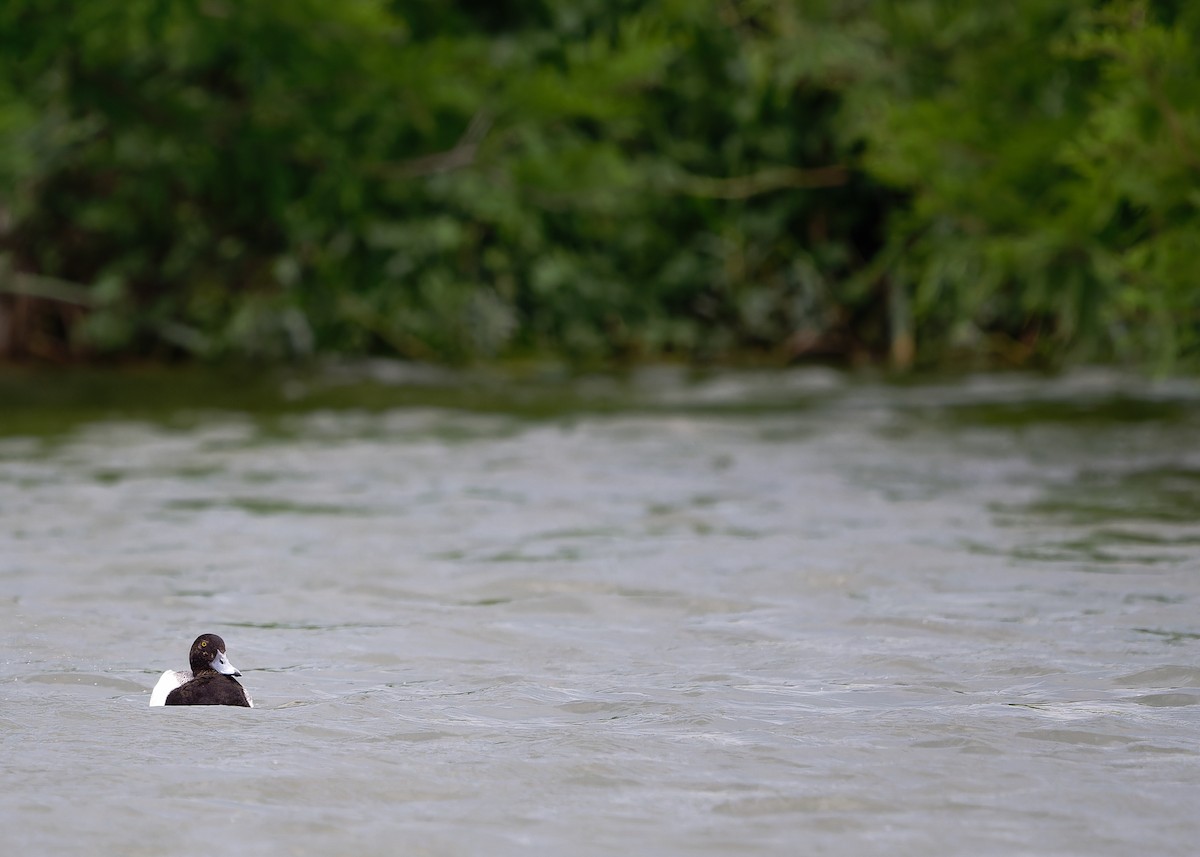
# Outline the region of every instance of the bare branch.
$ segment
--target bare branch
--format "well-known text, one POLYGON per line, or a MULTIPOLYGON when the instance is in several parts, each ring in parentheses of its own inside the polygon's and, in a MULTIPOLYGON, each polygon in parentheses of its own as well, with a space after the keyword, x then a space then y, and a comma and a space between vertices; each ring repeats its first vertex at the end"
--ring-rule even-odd
POLYGON ((474 161, 480 145, 490 130, 494 121, 490 111, 482 107, 472 118, 461 137, 451 149, 397 163, 386 163, 375 166, 375 172, 383 177, 397 179, 407 179, 442 173, 470 166, 474 161))
POLYGON ((810 189, 842 186, 847 182, 847 169, 839 164, 808 169, 789 167, 770 168, 744 176, 722 178, 681 174, 669 183, 668 188, 676 192, 701 197, 734 200, 747 198, 769 192, 790 189, 810 189))
POLYGON ((89 307, 95 305, 96 300, 86 286, 57 278, 21 272, 0 271, 0 295, 4 293, 44 299, 80 306, 89 307))

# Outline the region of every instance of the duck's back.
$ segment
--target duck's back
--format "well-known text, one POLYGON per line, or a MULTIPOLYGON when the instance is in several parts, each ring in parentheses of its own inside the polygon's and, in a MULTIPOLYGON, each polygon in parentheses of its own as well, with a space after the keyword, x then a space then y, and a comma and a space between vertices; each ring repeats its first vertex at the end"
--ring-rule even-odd
POLYGON ((165 699, 165 705, 222 705, 252 707, 243 688, 233 677, 213 672, 196 677, 171 691, 165 699))

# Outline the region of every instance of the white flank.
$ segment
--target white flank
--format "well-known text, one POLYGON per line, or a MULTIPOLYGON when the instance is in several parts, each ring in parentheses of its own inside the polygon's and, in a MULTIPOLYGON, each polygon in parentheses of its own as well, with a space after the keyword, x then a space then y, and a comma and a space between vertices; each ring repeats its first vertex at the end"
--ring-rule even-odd
POLYGON ((160 677, 152 692, 149 704, 151 707, 164 706, 169 693, 193 677, 189 673, 167 670, 160 677))

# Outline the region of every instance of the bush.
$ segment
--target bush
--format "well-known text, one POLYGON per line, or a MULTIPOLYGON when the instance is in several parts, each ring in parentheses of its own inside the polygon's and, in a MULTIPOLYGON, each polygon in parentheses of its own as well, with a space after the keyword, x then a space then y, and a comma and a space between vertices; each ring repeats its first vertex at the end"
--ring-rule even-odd
POLYGON ((545 352, 587 361, 672 356, 701 361, 757 353, 779 360, 816 356, 932 363, 969 358, 1020 364, 1078 358, 1167 361, 1197 356, 1196 238, 1200 14, 1185 4, 1023 0, 1003 5, 917 0, 899 3, 516 0, 505 2, 210 0, 15 0, 0 10, 0 352, 56 358, 117 354, 285 358, 321 352, 378 353, 450 361, 545 352))

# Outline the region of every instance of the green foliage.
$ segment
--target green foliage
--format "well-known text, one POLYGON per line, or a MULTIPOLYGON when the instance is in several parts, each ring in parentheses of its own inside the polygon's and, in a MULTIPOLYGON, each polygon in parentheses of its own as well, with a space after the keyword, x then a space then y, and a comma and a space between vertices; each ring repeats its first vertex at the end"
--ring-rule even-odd
POLYGON ((1200 308, 1196 289, 1200 155, 1200 15, 1186 4, 1028 0, 1000 3, 847 3, 830 0, 510 0, 494 2, 255 0, 14 0, 0 8, 0 352, 50 357, 107 353, 284 358, 321 352, 388 353, 429 360, 465 360, 537 352, 595 361, 669 355, 700 360, 756 351, 781 359, 818 355, 936 363, 968 355, 1014 363, 1088 357, 1167 361, 1200 357, 1200 308))
POLYGON ((910 295, 918 338, 933 346, 927 358, 970 347, 1016 362, 1062 359, 1062 355, 1166 360, 1195 357, 1200 342, 1200 267, 1186 248, 1197 246, 1200 124, 1200 20, 1193 11, 1167 22, 1142 3, 1110 3, 1097 11, 1075 0, 1026 0, 1005 4, 951 4, 933 0, 891 6, 894 18, 886 22, 907 73, 895 78, 886 98, 862 99, 860 125, 869 141, 865 166, 875 175, 912 193, 909 209, 893 215, 891 239, 900 251, 888 273, 910 295))
POLYGON ((1074 45, 1079 55, 1102 62, 1102 80, 1084 125, 1063 152, 1063 160, 1075 170, 1077 178, 1070 187, 1072 210, 1091 238, 1097 280, 1114 298, 1105 308, 1111 324, 1124 328, 1113 344, 1134 354, 1150 353, 1162 361, 1200 355, 1200 269, 1195 248, 1200 247, 1200 69, 1200 12, 1193 6, 1183 7, 1173 24, 1151 18, 1143 6, 1120 4, 1109 9, 1074 45))

